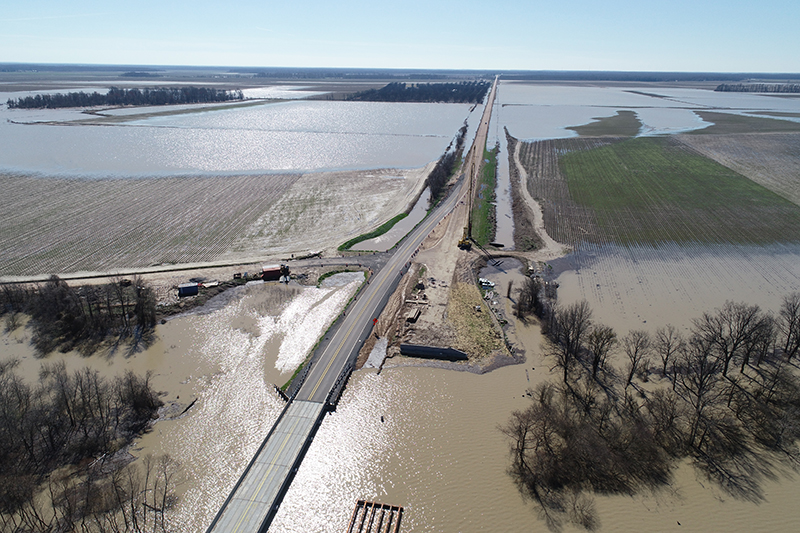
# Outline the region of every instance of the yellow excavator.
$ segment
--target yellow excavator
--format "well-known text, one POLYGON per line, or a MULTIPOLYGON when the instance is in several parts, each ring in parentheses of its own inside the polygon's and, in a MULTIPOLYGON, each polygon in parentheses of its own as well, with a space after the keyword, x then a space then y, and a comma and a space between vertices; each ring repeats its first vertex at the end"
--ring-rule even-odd
POLYGON ((458 248, 467 251, 471 250, 472 244, 470 237, 469 222, 468 225, 464 227, 464 230, 462 238, 458 243, 458 248))

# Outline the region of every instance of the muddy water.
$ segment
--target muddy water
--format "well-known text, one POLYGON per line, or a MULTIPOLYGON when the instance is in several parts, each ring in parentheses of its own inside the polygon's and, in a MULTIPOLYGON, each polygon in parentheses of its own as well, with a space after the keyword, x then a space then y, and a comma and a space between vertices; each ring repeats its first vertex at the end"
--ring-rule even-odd
POLYGON ((496 213, 496 232, 495 241, 504 244, 506 249, 514 249, 513 234, 514 229, 511 202, 511 188, 509 172, 508 148, 503 127, 503 120, 505 113, 502 103, 503 93, 503 87, 499 86, 492 115, 489 140, 487 142, 490 146, 498 144, 500 148, 497 158, 496 213))
POLYGON ((560 303, 568 303, 585 298, 593 309, 595 319, 623 332, 632 329, 653 330, 668 323, 684 328, 690 327, 692 319, 723 305, 726 300, 756 304, 767 310, 778 311, 783 295, 800 290, 800 245, 746 246, 689 246, 665 245, 658 249, 646 246, 628 248, 612 246, 580 251, 567 258, 553 263, 558 268, 567 268, 558 278, 560 303))
MULTIPOLYGON (((526 369, 533 384, 548 372, 538 356, 532 356, 525 365, 505 367, 486 375, 420 368, 399 368, 382 371, 357 371, 337 411, 325 419, 269 531, 273 532, 344 532, 357 499, 364 498, 406 507, 401 530, 411 532, 549 531, 543 522, 537 519, 533 505, 524 501, 505 472, 508 465, 507 443, 496 428, 507 420, 512 410, 525 408, 529 400, 520 396, 527 389, 526 369)), ((595 502, 602 531, 638 532, 645 531, 793 531, 800 527, 800 510, 793 504, 799 484, 785 478, 764 485, 766 500, 758 504, 733 500, 703 480, 686 464, 675 472, 673 484, 655 493, 628 497, 597 497, 595 502)))
POLYGON ((22 327, 2 337, 0 353, 3 359, 15 357, 21 361, 18 371, 32 381, 37 379, 40 363, 64 359, 71 370, 89 365, 110 379, 129 368, 138 373, 153 370, 152 384, 160 392, 167 412, 151 431, 136 442, 131 451, 136 456, 167 453, 182 464, 181 482, 177 488, 181 501, 171 517, 172 531, 187 533, 204 531, 285 405, 276 392, 273 384, 283 385, 364 278, 362 273, 328 277, 330 287, 321 289, 273 284, 247 286, 225 307, 217 311, 174 319, 157 328, 158 340, 146 350, 129 355, 124 353, 106 354, 84 358, 75 353, 53 354, 43 360, 34 357, 29 342, 30 332, 22 327), (195 399, 194 405, 182 416, 182 411, 195 399))
POLYGON ((419 223, 425 218, 430 202, 430 189, 426 187, 415 204, 408 216, 398 222, 388 232, 375 238, 363 241, 350 248, 356 251, 378 251, 383 252, 389 250, 395 245, 419 223))
MULTIPOLYGON (((325 419, 270 530, 274 532, 344 531, 357 499, 370 499, 405 507, 403 531, 543 531, 549 531, 543 522, 537 519, 534 506, 524 501, 505 472, 508 465, 508 443, 498 430, 513 410, 525 408, 530 400, 523 396, 527 388, 550 376, 549 364, 541 358, 539 328, 517 324, 515 338, 527 347, 527 361, 521 365, 505 367, 483 375, 428 368, 400 367, 390 368, 391 360, 380 374, 373 370, 358 371, 351 379, 337 411, 325 419)), ((686 463, 675 470, 673 482, 660 490, 631 497, 596 497, 595 502, 602 531, 793 531, 800 527, 800 509, 792 504, 800 484, 784 476, 763 485, 765 500, 757 503, 734 500, 701 477, 686 463)), ((510 301, 504 298, 508 282, 521 283, 522 276, 511 259, 499 267, 481 272, 495 282, 499 305, 511 317, 510 301)), ((562 290, 574 282, 562 278, 562 290)))
POLYGON ((509 409, 525 407, 522 395, 528 385, 523 367, 508 367, 486 376, 437 369, 411 368, 385 370, 379 375, 374 371, 361 371, 355 374, 338 409, 324 421, 273 524, 271 531, 345 531, 356 499, 365 498, 405 506, 402 531, 469 531, 471 527, 494 529, 498 531, 522 531, 530 521, 529 513, 508 513, 508 503, 524 511, 520 496, 505 474, 507 452, 503 438, 495 426, 508 417, 509 409))
MULTIPOLYGON (((548 361, 543 361, 537 327, 516 324, 515 338, 526 346, 527 362, 481 375, 430 368, 403 367, 361 371, 354 373, 336 412, 326 417, 269 531, 274 532, 344 532, 357 499, 365 498, 406 507, 402 531, 548 531, 531 504, 524 501, 506 473, 509 446, 497 428, 516 410, 528 406, 525 391, 550 375, 548 361)), ((180 403, 198 396, 198 403, 181 420, 157 422, 154 431, 144 438, 137 453, 169 452, 185 464, 182 501, 173 519, 176 532, 203 532, 283 405, 271 389, 271 382, 283 375, 274 368, 283 339, 268 337, 267 317, 279 323, 290 303, 254 291, 250 293, 213 314, 177 319, 159 328, 160 344, 149 351, 113 364, 154 365, 157 386, 169 391, 167 401, 180 389, 180 403)), ((598 497, 595 502, 602 531, 796 531, 800 526, 800 507, 793 505, 800 483, 783 476, 764 485, 765 501, 758 503, 735 501, 684 465, 676 471, 672 485, 654 493, 627 497, 598 497)), ((595 307, 596 318, 618 328, 640 323, 629 318, 640 306, 672 307, 667 316, 677 325, 687 324, 677 320, 725 285, 753 283, 753 289, 734 289, 739 296, 766 290, 766 285, 791 285, 792 258, 751 249, 748 261, 741 257, 719 262, 720 250, 714 258, 689 255, 647 263, 644 253, 626 262, 615 256, 593 258, 595 269, 606 280, 651 280, 633 291, 621 292, 632 307, 617 308, 605 299, 595 307), (759 264, 765 281, 753 280, 759 264), (667 285, 672 278, 683 280, 681 285, 667 285), (683 294, 670 301, 673 292, 683 294)), ((484 274, 497 283, 498 304, 510 318, 510 301, 504 299, 508 282, 520 283, 522 276, 511 259, 484 274)), ((590 273, 586 265, 561 275, 561 300, 592 295, 591 283, 578 283, 575 278, 590 273)), ((2 353, 18 350, 16 340, 5 336, 2 353)), ((775 296, 764 296, 764 306, 775 296)))

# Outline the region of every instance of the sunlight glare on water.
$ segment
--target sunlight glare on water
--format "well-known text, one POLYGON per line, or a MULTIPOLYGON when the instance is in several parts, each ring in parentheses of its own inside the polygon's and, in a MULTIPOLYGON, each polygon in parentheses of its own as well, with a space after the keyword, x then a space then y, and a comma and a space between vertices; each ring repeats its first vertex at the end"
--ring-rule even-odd
POLYGON ((249 287, 246 295, 216 312, 186 318, 192 325, 194 340, 188 356, 202 358, 209 375, 194 378, 198 383, 198 400, 187 416, 178 421, 160 421, 155 428, 159 435, 157 447, 160 453, 168 453, 182 463, 186 480, 185 493, 171 519, 176 531, 187 533, 202 531, 208 526, 248 463, 278 417, 285 404, 278 396, 271 381, 285 379, 305 358, 313 344, 355 291, 360 282, 352 281, 345 286, 325 289, 305 287, 295 294, 278 286, 260 285, 249 287), (278 288, 288 295, 270 302, 270 297, 278 288), (283 370, 280 374, 268 370, 274 366, 283 370))
POLYGON ((293 101, 238 108, 210 109, 203 112, 162 116, 105 125, 82 125, 78 127, 38 124, 16 124, 11 121, 26 122, 29 117, 42 121, 64 116, 63 112, 12 110, 0 106, 0 140, 4 147, 0 159, 0 169, 16 172, 87 176, 171 175, 194 172, 227 174, 241 172, 387 168, 417 168, 439 158, 470 112, 467 104, 426 104, 310 101, 293 101))
POLYGON ((243 301, 238 301, 213 314, 193 318, 197 334, 200 354, 220 370, 207 378, 207 383, 189 417, 184 423, 177 424, 174 432, 166 437, 162 447, 183 465, 185 475, 193 485, 186 493, 172 519, 178 530, 185 532, 201 531, 207 526, 276 419, 284 404, 264 378, 264 345, 270 336, 267 317, 261 320, 261 335, 255 336, 229 326, 240 314, 250 314, 243 301))
POLYGON ((323 334, 331 319, 339 309, 343 308, 348 299, 354 294, 361 282, 353 281, 336 291, 329 289, 307 289, 296 298, 282 314, 277 324, 279 329, 287 335, 281 345, 275 367, 282 372, 287 372, 293 370, 301 364, 319 337, 323 334))

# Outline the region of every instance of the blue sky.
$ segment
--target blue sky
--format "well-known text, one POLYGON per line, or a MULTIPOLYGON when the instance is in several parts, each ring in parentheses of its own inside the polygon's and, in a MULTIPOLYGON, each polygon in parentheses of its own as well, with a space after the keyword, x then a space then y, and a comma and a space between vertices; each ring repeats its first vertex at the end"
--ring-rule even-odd
POLYGON ((0 12, 0 62, 26 62, 167 65, 345 67, 561 70, 705 71, 728 72, 800 72, 800 0, 719 1, 703 0, 611 0, 605 1, 571 0, 423 1, 415 0, 249 1, 207 1, 137 0, 132 2, 41 0, 7 1, 0 12))

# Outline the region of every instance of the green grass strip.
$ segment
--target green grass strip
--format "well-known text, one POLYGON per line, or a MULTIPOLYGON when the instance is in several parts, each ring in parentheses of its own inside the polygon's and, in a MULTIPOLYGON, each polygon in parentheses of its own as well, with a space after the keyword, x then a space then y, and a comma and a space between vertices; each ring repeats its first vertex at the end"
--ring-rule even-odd
POLYGON ((338 251, 345 251, 349 249, 353 246, 363 241, 377 237, 386 233, 398 222, 408 216, 408 213, 401 213, 380 226, 371 232, 360 235, 344 243, 338 247, 338 251))
POLYGON ((633 137, 637 135, 641 129, 642 124, 635 112, 627 110, 619 110, 615 116, 609 117, 594 117, 594 122, 584 125, 565 128, 576 132, 581 136, 606 136, 633 137))
POLYGON ((472 214, 472 237, 480 246, 485 246, 494 239, 496 216, 496 209, 494 205, 496 184, 497 150, 484 150, 484 153, 484 162, 475 193, 472 214))

